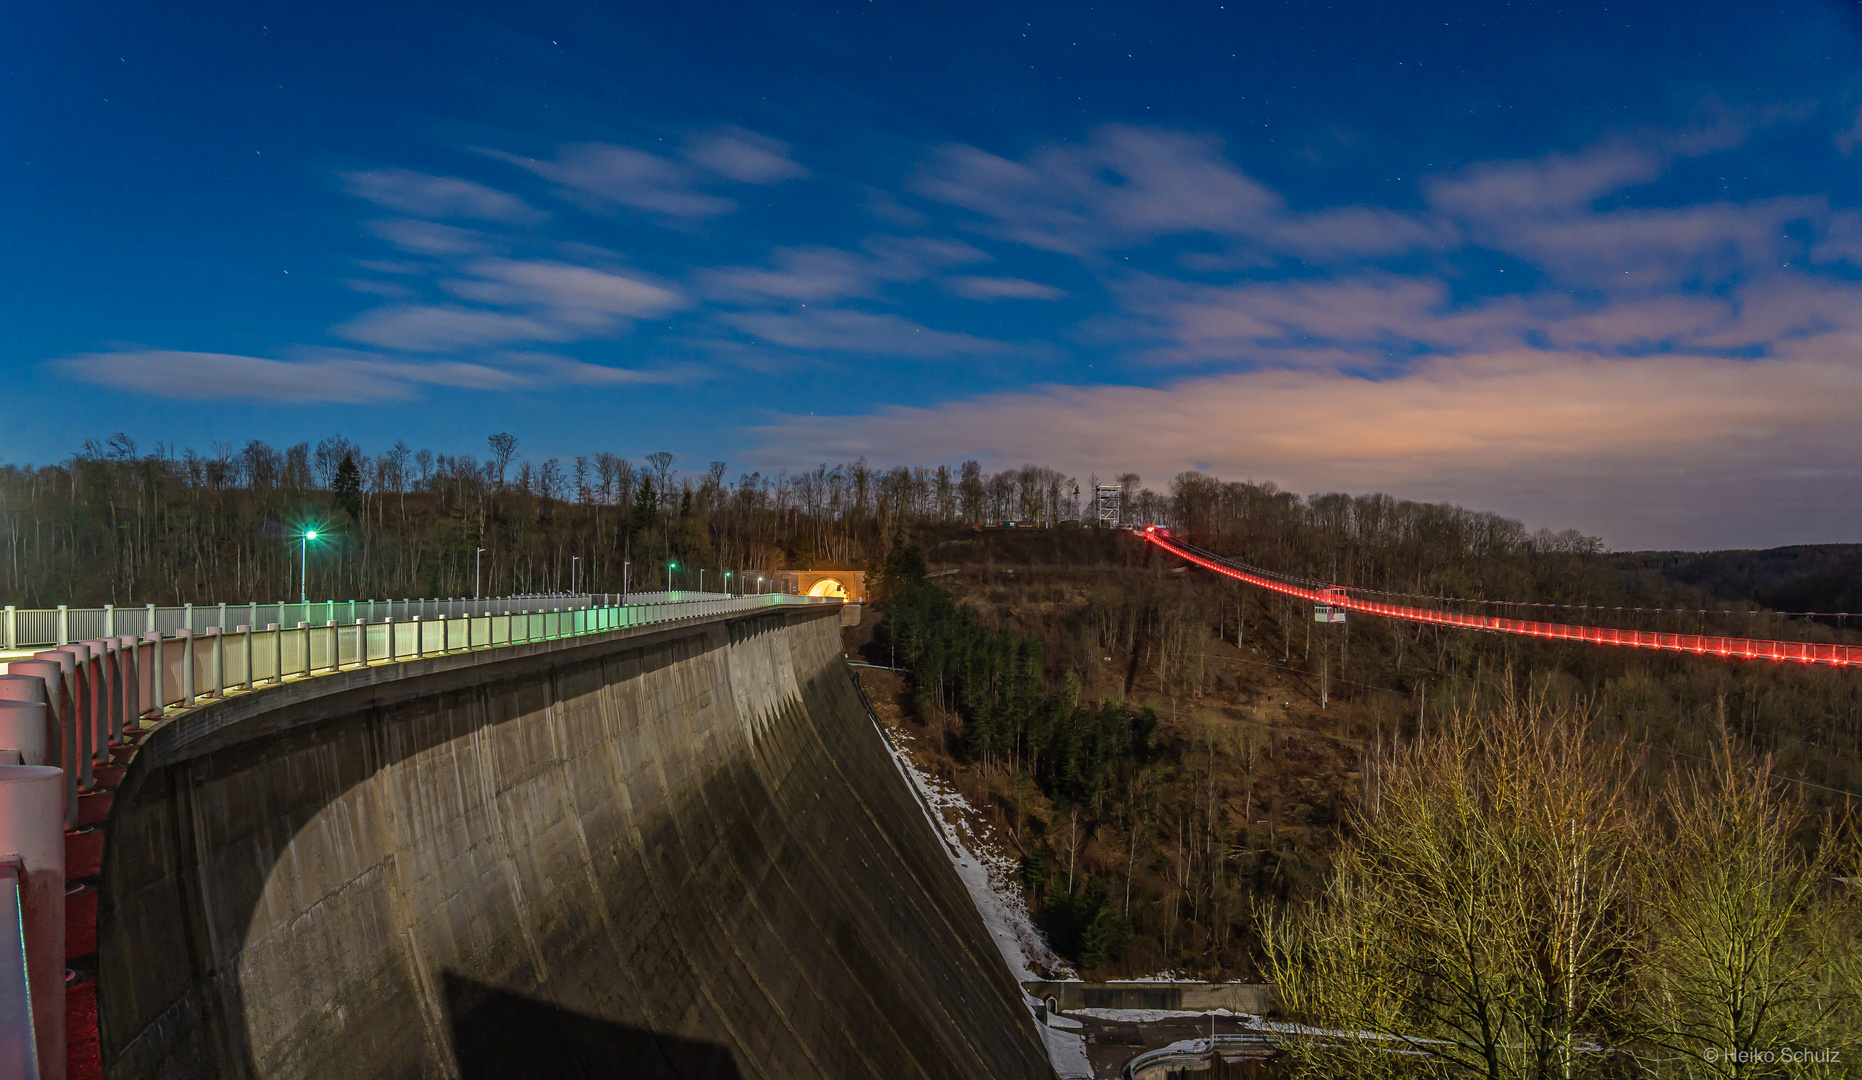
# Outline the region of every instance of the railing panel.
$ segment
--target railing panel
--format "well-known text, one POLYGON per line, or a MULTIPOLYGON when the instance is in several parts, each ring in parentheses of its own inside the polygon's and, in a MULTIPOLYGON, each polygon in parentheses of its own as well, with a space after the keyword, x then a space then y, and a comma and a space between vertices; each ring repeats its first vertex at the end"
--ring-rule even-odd
POLYGON ((103 609, 68 609, 68 625, 69 641, 83 641, 103 637, 106 633, 104 614, 103 609))
POLYGON ((19 634, 18 643, 21 647, 35 645, 50 645, 57 644, 57 628, 58 622, 56 610, 30 609, 21 609, 16 612, 19 634))
POLYGON ((250 640, 249 633, 233 632, 224 635, 223 645, 225 654, 222 674, 226 687, 244 686, 247 681, 248 675, 247 651, 250 640))
POLYGON ((319 671, 333 667, 330 641, 332 628, 327 623, 308 629, 309 663, 312 670, 319 671))
POLYGON ((286 677, 304 673, 306 661, 305 636, 304 630, 293 628, 280 631, 283 655, 282 660, 282 670, 286 677))

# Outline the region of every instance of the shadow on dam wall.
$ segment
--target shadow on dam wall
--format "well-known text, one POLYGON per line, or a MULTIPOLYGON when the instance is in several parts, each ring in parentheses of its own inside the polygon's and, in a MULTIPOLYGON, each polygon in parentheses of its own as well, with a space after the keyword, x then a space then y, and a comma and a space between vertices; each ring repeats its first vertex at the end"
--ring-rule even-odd
POLYGON ((841 660, 837 609, 745 614, 338 673, 210 705, 161 727, 145 741, 115 797, 99 900, 100 1028, 107 1074, 120 1078, 625 1077, 724 1080, 759 1077, 1052 1077, 1023 999, 929 823, 866 714, 841 660))

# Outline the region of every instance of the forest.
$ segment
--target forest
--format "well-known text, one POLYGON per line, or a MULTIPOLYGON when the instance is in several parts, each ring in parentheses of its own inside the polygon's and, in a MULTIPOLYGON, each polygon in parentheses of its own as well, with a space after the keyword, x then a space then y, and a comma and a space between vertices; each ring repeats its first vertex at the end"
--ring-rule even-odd
MULTIPOLYGON (((1627 744, 1650 783, 1700 767, 1725 749, 1768 764, 1777 785, 1806 801, 1810 814, 1845 813, 1862 780, 1862 693, 1852 673, 1607 650, 1366 620, 1316 626, 1309 607, 1177 565, 1133 539, 1094 529, 1035 531, 923 526, 881 568, 886 617, 866 650, 870 660, 907 669, 902 704, 932 747, 931 764, 989 818, 1021 864, 1032 909, 1063 955, 1097 975, 1150 975, 1164 970, 1227 978, 1261 975, 1263 913, 1322 894, 1333 854, 1378 791, 1386 761, 1523 693, 1580 716, 1590 737, 1627 744)), ((1263 512, 1217 518, 1197 539, 1278 570, 1338 565, 1372 584, 1452 597, 1501 581, 1516 596, 1589 605, 1591 619, 1697 620, 1705 603, 1764 628, 1826 638, 1843 632, 1829 625, 1781 620, 1745 599, 1719 599, 1603 553, 1583 538, 1536 535, 1485 514, 1381 499, 1299 499, 1246 488, 1228 495, 1263 512), (1350 513, 1343 528, 1331 513, 1341 502, 1350 513)))

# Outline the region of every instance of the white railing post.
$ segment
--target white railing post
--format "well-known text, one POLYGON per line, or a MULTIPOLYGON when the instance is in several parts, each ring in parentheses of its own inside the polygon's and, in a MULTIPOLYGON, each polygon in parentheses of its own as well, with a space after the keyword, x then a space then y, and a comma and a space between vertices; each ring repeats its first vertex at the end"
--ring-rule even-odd
POLYGON ((413 625, 413 633, 415 640, 415 658, 424 658, 424 627, 421 615, 415 615, 410 618, 413 625))
POLYGON ((105 625, 105 637, 116 638, 115 608, 113 604, 106 604, 103 606, 105 625))
MULTIPOLYGON (((191 709, 196 703, 195 655, 193 633, 190 625, 177 631, 177 636, 183 646, 182 681, 182 704, 191 709)), ((191 622, 191 605, 187 605, 189 612, 191 622)))
POLYGON ((156 620, 156 606, 153 602, 145 604, 145 620, 144 633, 152 633, 157 631, 156 620))
POLYGON ((191 636, 193 632, 193 610, 194 606, 191 602, 184 605, 183 620, 183 626, 191 636))
MULTIPOLYGON (((267 631, 273 633, 274 653, 274 685, 281 684, 284 680, 283 657, 283 623, 268 623, 267 631)), ((282 606, 279 613, 282 619, 282 606)))
POLYGON ((213 639, 210 666, 212 676, 213 694, 214 698, 223 698, 225 694, 224 664, 225 654, 223 626, 206 628, 213 639))
POLYGON ((163 640, 160 631, 152 630, 145 633, 145 639, 152 641, 152 657, 151 684, 154 716, 159 720, 164 714, 166 705, 165 698, 165 661, 163 640))
POLYGON ((60 603, 57 607, 57 625, 56 629, 57 639, 57 645, 61 647, 70 643, 69 633, 68 612, 67 606, 60 603))
POLYGON ((119 717, 119 732, 136 726, 140 713, 140 691, 138 638, 134 635, 123 635, 117 638, 120 669, 124 685, 124 691, 119 717))
POLYGON ((13 605, 6 605, 4 609, 5 616, 4 635, 4 646, 8 649, 17 648, 17 608, 13 605))
POLYGON ((387 660, 392 663, 396 658, 396 648, 394 618, 390 616, 384 620, 385 629, 387 660))

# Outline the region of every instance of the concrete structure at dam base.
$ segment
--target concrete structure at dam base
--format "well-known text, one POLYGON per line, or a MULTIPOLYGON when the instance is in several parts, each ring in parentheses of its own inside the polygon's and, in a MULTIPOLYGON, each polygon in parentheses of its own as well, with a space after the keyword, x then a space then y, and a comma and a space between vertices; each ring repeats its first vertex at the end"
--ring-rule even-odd
POLYGON ((1219 983, 1151 980, 1137 981, 1087 982, 1077 980, 1025 981, 1022 987, 1051 1012, 1063 1013, 1085 1009, 1098 1009, 1191 1012, 1226 1010, 1232 1013, 1263 1016, 1273 1011, 1275 1001, 1272 985, 1259 983, 1219 983))
POLYGON ((837 606, 726 615, 350 670, 209 704, 165 723, 144 739, 112 804, 98 903, 100 1036, 107 1075, 128 1078, 679 1077, 1047 1078, 1053 1075, 1029 1009, 920 804, 865 710, 842 662, 837 606))

